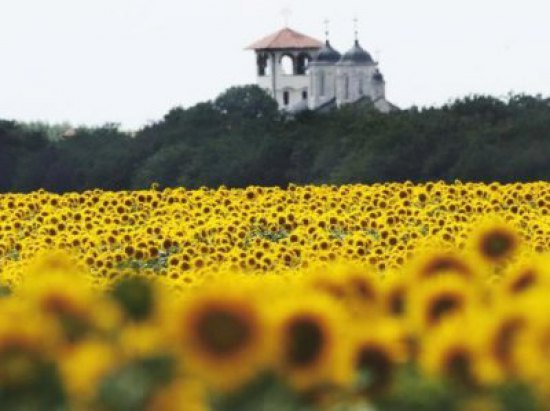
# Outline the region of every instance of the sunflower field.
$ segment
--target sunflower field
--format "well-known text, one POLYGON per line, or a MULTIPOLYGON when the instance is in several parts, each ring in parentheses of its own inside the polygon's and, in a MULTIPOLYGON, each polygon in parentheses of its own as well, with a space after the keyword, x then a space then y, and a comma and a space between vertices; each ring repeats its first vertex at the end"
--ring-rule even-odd
POLYGON ((324 186, 290 186, 286 189, 255 187, 243 189, 174 189, 118 192, 92 191, 60 195, 44 192, 0 195, 0 410, 197 411, 454 411, 527 411, 550 410, 550 183, 486 184, 449 183, 324 186))

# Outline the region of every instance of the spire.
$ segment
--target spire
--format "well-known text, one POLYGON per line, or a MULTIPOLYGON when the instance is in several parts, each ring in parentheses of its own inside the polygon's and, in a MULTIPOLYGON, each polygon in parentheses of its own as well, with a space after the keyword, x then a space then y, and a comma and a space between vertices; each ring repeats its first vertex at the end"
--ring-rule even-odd
POLYGON ((326 43, 328 46, 329 42, 330 26, 330 21, 327 17, 324 21, 325 31, 325 37, 326 43))
POLYGON ((359 20, 357 16, 355 16, 353 20, 354 24, 354 34, 355 42, 358 43, 359 41, 359 20))

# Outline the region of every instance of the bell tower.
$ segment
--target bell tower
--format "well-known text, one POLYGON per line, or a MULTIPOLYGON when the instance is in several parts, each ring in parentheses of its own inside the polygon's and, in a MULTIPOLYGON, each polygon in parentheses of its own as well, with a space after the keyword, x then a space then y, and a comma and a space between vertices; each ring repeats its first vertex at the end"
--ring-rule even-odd
POLYGON ((309 66, 314 57, 323 46, 322 42, 286 27, 250 45, 247 49, 255 51, 256 55, 257 75, 258 85, 267 91, 276 99, 280 108, 289 111, 299 111, 308 107, 310 88, 309 66))

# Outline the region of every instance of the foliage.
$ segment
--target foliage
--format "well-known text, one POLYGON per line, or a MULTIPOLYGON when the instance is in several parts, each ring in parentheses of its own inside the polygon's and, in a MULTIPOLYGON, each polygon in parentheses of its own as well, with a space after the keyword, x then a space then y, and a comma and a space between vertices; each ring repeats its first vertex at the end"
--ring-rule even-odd
POLYGON ((385 115, 363 106, 350 106, 325 114, 306 112, 292 118, 278 111, 275 101, 257 86, 232 87, 214 100, 186 108, 174 108, 161 120, 144 128, 131 136, 112 125, 95 128, 78 128, 62 139, 59 135, 65 126, 0 122, 0 192, 14 191, 25 192, 41 188, 56 192, 79 191, 93 188, 114 189, 148 188, 155 181, 163 187, 185 186, 190 188, 226 186, 243 187, 250 185, 286 186, 290 183, 370 183, 388 181, 408 181, 421 182, 439 180, 451 182, 455 180, 489 182, 537 181, 549 178, 550 170, 546 155, 550 150, 550 100, 538 96, 512 95, 503 100, 485 96, 473 96, 452 102, 440 108, 411 109, 385 115))

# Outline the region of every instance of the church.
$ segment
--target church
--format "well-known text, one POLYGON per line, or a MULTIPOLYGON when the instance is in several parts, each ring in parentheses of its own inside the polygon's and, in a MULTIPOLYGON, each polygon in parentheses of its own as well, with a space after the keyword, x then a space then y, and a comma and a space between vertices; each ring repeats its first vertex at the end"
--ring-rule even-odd
POLYGON ((399 109, 385 99, 385 80, 378 68, 378 64, 360 44, 357 34, 353 46, 343 55, 332 46, 327 36, 325 43, 287 27, 250 45, 247 49, 256 52, 258 84, 276 99, 281 109, 294 113, 306 110, 327 111, 347 104, 370 102, 381 112, 387 113, 399 109))

